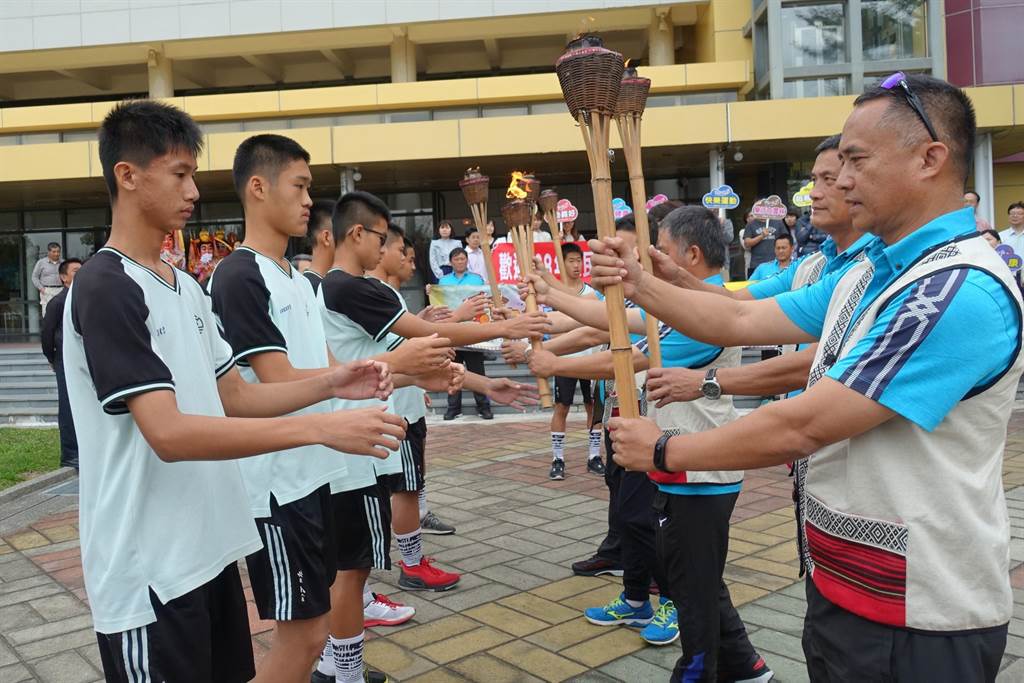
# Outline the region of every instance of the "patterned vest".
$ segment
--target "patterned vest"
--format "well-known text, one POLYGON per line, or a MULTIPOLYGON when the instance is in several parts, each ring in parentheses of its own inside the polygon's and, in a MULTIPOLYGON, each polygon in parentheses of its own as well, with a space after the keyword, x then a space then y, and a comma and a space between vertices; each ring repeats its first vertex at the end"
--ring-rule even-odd
MULTIPOLYGON (((1010 620, 1013 602, 1008 576, 1010 528, 1002 487, 1001 470, 1006 431, 1024 361, 1019 341, 1010 369, 988 385, 969 392, 931 433, 898 415, 866 433, 826 447, 805 460, 797 473, 801 481, 800 528, 805 562, 818 589, 828 600, 851 612, 880 623, 929 631, 959 631, 1003 625, 1010 620)), ((854 320, 853 315, 873 275, 873 265, 866 259, 846 272, 833 294, 808 385, 812 386, 867 333, 879 312, 895 297, 920 282, 901 317, 878 343, 898 363, 901 343, 908 353, 930 319, 913 311, 931 311, 944 300, 940 285, 973 269, 986 273, 1002 284, 1022 314, 1021 295, 1006 265, 979 235, 955 239, 931 250, 907 270, 854 320)), ((871 381, 884 384, 884 373, 871 381)))

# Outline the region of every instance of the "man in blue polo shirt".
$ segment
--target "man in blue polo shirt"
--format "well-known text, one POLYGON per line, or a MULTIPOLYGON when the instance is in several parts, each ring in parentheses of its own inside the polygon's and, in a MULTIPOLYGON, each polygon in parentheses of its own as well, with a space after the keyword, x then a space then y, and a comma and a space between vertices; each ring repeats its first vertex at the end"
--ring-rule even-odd
POLYGON ((977 125, 970 100, 958 89, 932 77, 895 74, 858 98, 844 127, 840 150, 844 163, 837 184, 845 192, 854 226, 879 236, 865 251, 866 259, 843 274, 832 273, 814 285, 761 302, 711 302, 707 294, 679 290, 642 274, 631 255, 613 241, 595 242, 594 281, 599 287, 624 280, 626 295, 675 328, 711 344, 820 342, 804 395, 764 407, 724 428, 663 439, 659 427, 643 419, 611 421, 617 459, 627 468, 672 471, 763 467, 809 456, 802 527, 810 573, 803 645, 813 680, 993 680, 999 668, 1013 606, 1008 574, 1009 526, 1000 476, 1006 429, 1024 362, 1021 352, 1022 300, 1013 277, 975 230, 973 213, 958 202, 970 166, 977 125))
POLYGON ((467 285, 471 286, 480 285, 485 285, 484 280, 479 275, 468 270, 468 255, 465 249, 461 247, 457 247, 451 251, 449 258, 452 268, 452 272, 442 276, 438 282, 441 285, 467 285))

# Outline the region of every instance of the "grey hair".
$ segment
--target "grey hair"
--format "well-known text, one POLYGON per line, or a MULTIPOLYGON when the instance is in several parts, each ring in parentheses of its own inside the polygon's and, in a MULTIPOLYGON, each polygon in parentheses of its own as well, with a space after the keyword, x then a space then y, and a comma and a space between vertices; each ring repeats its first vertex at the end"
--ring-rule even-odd
POLYGON ((659 228, 667 231, 669 236, 676 242, 681 249, 696 245, 701 251, 707 265, 713 268, 721 268, 725 263, 728 242, 720 222, 716 214, 701 206, 683 206, 672 211, 661 221, 659 228))

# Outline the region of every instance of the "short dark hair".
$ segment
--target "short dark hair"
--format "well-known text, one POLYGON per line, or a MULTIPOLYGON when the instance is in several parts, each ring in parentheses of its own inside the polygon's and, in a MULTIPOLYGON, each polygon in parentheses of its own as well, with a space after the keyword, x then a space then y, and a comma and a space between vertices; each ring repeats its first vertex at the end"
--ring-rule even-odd
POLYGON ((776 236, 776 241, 783 240, 788 241, 791 247, 795 243, 791 235, 787 233, 782 233, 776 236))
POLYGON ((203 135, 195 121, 185 112, 171 105, 151 100, 130 100, 116 105, 106 116, 98 132, 99 154, 103 175, 112 200, 116 199, 118 192, 114 169, 118 162, 127 161, 145 168, 154 159, 176 149, 188 150, 193 156, 198 156, 203 149, 203 135))
POLYGON ((786 217, 791 216, 798 218, 800 217, 800 213, 794 208, 789 208, 787 211, 786 217))
POLYGON ((998 231, 994 229, 987 229, 981 232, 982 235, 990 235, 995 238, 998 243, 1001 243, 1001 238, 998 231))
POLYGON ((462 255, 468 258, 468 254, 463 247, 454 247, 449 254, 449 261, 458 255, 462 255))
POLYGON ((404 237, 403 240, 406 249, 415 249, 415 246, 413 242, 408 237, 404 237))
POLYGON ((311 206, 307 232, 307 235, 311 238, 319 231, 326 228, 320 225, 325 221, 331 221, 334 211, 336 202, 332 200, 315 200, 311 206))
POLYGON ((58 267, 58 275, 67 275, 68 267, 72 264, 78 264, 82 266, 83 262, 80 258, 72 257, 62 261, 58 267))
POLYGON ((405 230, 393 222, 389 222, 387 229, 388 236, 387 243, 397 240, 405 240, 405 230))
POLYGON ((265 175, 271 182, 275 181, 285 165, 300 159, 308 163, 311 156, 301 145, 291 138, 274 134, 260 134, 249 137, 238 146, 235 154, 232 171, 234 186, 239 199, 244 203, 246 185, 254 175, 265 175))
POLYGON ((54 242, 49 242, 47 246, 48 251, 55 248, 60 249, 61 247, 60 243, 54 242))
POLYGON ((473 225, 466 229, 465 236, 467 239, 471 234, 478 233, 479 229, 473 225))
POLYGON ((720 268, 725 264, 727 244, 724 237, 722 227, 716 214, 702 206, 683 206, 671 211, 659 225, 659 229, 667 231, 669 236, 682 247, 697 246, 702 253, 706 264, 712 268, 720 268))
POLYGON ((684 205, 682 201, 678 200, 669 200, 653 206, 648 212, 649 221, 656 230, 659 223, 670 213, 676 209, 684 205))
POLYGON ((582 259, 583 255, 583 250, 579 245, 575 243, 570 242, 562 245, 563 258, 571 254, 578 254, 582 259))
POLYGON ((976 201, 980 203, 980 194, 971 188, 970 190, 968 190, 963 194, 969 194, 974 195, 976 201))
POLYGON ((840 145, 841 137, 840 133, 828 137, 821 141, 815 148, 815 155, 821 154, 823 152, 831 150, 838 150, 840 145))
POLYGON ((634 215, 630 213, 615 220, 615 230, 617 231, 636 232, 636 229, 634 215))
POLYGON ((440 235, 440 228, 447 226, 451 229, 453 230, 453 227, 450 221, 446 220, 444 220, 439 223, 437 227, 438 231, 438 235, 440 235))
MULTIPOLYGON (((976 134, 976 116, 972 102, 962 90, 941 79, 919 74, 906 75, 906 82, 921 101, 925 111, 932 122, 939 140, 949 148, 953 160, 965 181, 971 170, 976 134)), ((929 135, 927 130, 899 88, 886 89, 877 84, 857 97, 854 103, 855 107, 886 97, 890 103, 880 122, 884 125, 900 124, 904 131, 904 144, 909 146, 918 144, 929 135)))
POLYGON ((377 219, 383 219, 389 223, 391 219, 390 211, 385 203, 374 195, 364 191, 352 191, 343 195, 336 205, 333 215, 333 234, 336 244, 343 242, 354 225, 365 225, 377 219))
POLYGON ((1009 204, 1007 209, 1007 213, 1009 213, 1015 209, 1024 209, 1024 202, 1020 201, 1009 204))

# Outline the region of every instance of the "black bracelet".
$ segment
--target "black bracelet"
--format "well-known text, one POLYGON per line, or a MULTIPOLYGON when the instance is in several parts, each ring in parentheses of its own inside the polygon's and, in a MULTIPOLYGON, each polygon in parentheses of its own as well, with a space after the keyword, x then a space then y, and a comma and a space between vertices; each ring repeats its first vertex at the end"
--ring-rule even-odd
POLYGON ((653 462, 656 469, 663 472, 670 473, 666 463, 666 446, 672 435, 668 434, 663 434, 656 443, 653 456, 653 462))

